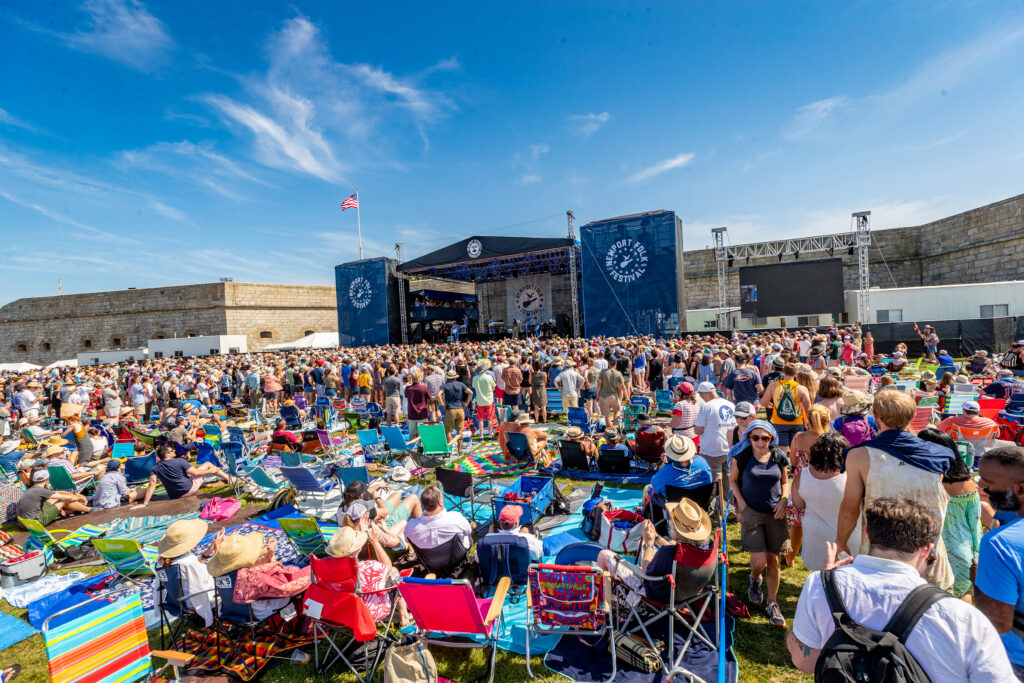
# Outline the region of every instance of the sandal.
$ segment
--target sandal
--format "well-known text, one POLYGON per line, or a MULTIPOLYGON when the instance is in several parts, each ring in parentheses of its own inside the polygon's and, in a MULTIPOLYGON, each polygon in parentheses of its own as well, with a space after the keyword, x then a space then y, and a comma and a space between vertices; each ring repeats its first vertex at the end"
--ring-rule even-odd
POLYGON ((20 664, 13 664, 0 672, 0 683, 8 683, 16 678, 20 673, 22 668, 20 664))

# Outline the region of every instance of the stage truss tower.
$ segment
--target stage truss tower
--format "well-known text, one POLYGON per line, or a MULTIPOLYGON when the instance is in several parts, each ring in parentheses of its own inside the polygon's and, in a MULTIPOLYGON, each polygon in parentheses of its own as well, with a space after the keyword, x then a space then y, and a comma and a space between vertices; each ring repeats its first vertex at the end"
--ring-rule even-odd
MULTIPOLYGON (((576 259, 574 253, 575 247, 570 245, 569 262, 570 296, 571 300, 571 313, 573 337, 580 337, 580 317, 578 297, 578 289, 579 287, 576 264, 576 259)), ((572 210, 567 210, 568 236, 575 244, 575 217, 572 210)))

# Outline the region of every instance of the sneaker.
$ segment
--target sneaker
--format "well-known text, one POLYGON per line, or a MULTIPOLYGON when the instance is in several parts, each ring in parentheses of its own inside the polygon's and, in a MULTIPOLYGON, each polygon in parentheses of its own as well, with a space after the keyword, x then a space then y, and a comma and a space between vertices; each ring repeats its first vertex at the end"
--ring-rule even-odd
POLYGON ((762 578, 759 578, 755 581, 751 575, 748 591, 748 597, 751 603, 755 605, 761 605, 764 599, 761 589, 762 583, 762 578))
POLYGON ((775 626, 785 627, 786 621, 778 604, 774 601, 769 601, 766 605, 766 612, 770 623, 775 626))

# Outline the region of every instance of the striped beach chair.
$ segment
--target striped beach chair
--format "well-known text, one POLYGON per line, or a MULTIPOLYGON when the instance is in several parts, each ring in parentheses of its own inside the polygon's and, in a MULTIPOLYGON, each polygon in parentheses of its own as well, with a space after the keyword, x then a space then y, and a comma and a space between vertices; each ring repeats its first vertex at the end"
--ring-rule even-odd
POLYGON ((301 518, 280 518, 278 522, 297 552, 301 555, 308 556, 316 554, 322 554, 329 538, 339 530, 338 526, 325 523, 320 524, 314 519, 307 517, 301 518))
POLYGON ((62 556, 67 548, 81 545, 87 541, 98 537, 106 533, 106 528, 94 525, 86 525, 74 531, 59 529, 48 530, 36 520, 19 518, 19 522, 30 534, 24 545, 26 552, 33 550, 43 550, 48 565, 53 563, 55 555, 62 556), (55 537, 54 533, 63 534, 60 539, 55 537))
POLYGON ((111 570, 121 576, 129 578, 134 576, 153 575, 155 571, 155 566, 158 556, 158 552, 154 547, 141 545, 137 540, 114 538, 116 539, 95 538, 92 542, 104 561, 110 566, 111 570))
POLYGON ((178 668, 189 664, 194 656, 182 652, 150 650, 139 592, 133 587, 101 594, 67 609, 54 613, 43 622, 42 629, 50 677, 53 683, 88 683, 112 681, 123 683, 154 680, 168 665, 172 667, 175 681, 179 680, 178 668), (164 659, 167 663, 154 672, 152 657, 164 659))

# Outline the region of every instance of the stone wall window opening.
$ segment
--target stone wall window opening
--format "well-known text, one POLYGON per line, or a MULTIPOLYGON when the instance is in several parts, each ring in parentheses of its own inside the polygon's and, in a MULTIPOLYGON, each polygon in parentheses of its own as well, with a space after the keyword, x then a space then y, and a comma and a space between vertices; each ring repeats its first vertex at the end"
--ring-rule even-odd
POLYGON ((87 339, 83 339, 82 344, 84 348, 92 348, 93 344, 91 339, 85 338, 87 339))
POLYGON ((48 341, 43 341, 40 345, 40 350, 44 352, 49 352, 53 350, 53 346, 52 342, 48 341))
POLYGON ((28 353, 28 344, 24 342, 20 342, 15 344, 15 348, 16 352, 23 353, 28 353))
POLYGON ((112 340, 112 345, 115 347, 121 347, 122 345, 122 338, 120 337, 113 337, 112 340))
POLYGON ((315 330, 305 330, 303 333, 303 337, 309 336, 315 334, 315 330))
POLYGON ((262 330, 264 331, 260 331, 259 336, 262 339, 271 339, 273 338, 273 334, 272 332, 267 330, 262 330))

